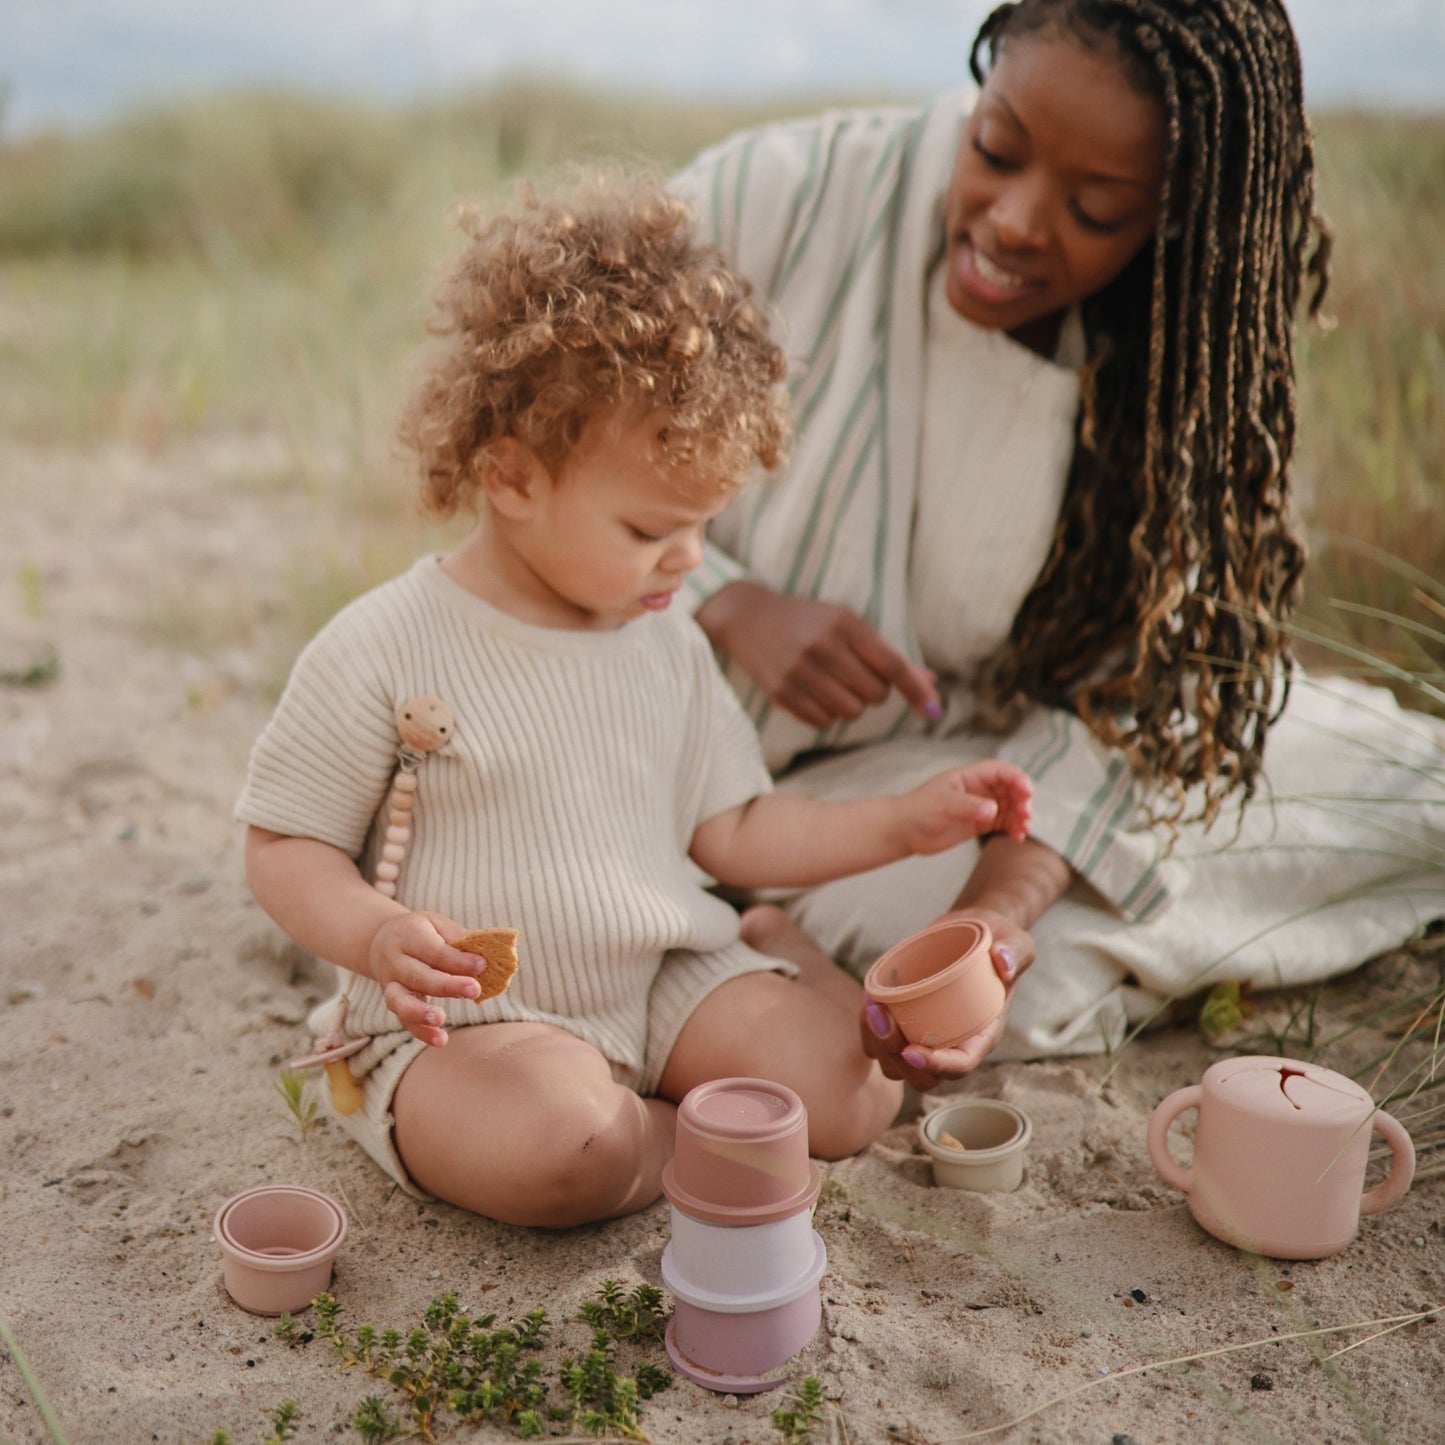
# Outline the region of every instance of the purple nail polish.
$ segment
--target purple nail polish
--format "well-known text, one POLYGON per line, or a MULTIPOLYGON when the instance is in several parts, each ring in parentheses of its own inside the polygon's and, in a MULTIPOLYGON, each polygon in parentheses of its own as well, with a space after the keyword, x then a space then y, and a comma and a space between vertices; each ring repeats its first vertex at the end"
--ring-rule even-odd
POLYGON ((941 702, 936 698, 929 698, 924 705, 924 712, 931 720, 937 720, 941 718, 943 711, 941 702))
POLYGON ((921 1051, 913 1046, 901 1051, 900 1058, 911 1067, 920 1070, 927 1070, 928 1062, 921 1051))
POLYGON ((1003 966, 1003 977, 1007 980, 1012 980, 1016 973, 1017 963, 1012 949, 1006 945, 1000 945, 996 951, 997 956, 1003 966))
POLYGON ((874 1034, 881 1038, 888 1036, 892 1028, 892 1021, 886 1010, 876 1003, 871 1001, 865 1004, 865 1014, 869 1027, 874 1034))

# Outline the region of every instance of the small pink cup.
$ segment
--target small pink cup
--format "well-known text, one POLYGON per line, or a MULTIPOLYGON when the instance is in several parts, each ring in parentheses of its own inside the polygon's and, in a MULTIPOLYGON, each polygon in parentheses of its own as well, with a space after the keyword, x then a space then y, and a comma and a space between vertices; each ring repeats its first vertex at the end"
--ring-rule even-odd
POLYGON ((261 1186, 236 1195, 220 1207, 214 1221, 214 1234, 223 1254, 224 1285, 234 1301, 247 1311, 263 1315, 278 1315, 303 1309, 330 1284, 334 1261, 347 1234, 347 1220, 340 1206, 328 1195, 300 1186, 261 1186))
POLYGON ((665 1335, 666 1352, 678 1372, 709 1389, 727 1393, 757 1393, 783 1384, 790 1377, 785 1367, 815 1336, 821 1321, 821 1278, 826 1268, 826 1250, 820 1237, 814 1235, 814 1261, 804 1276, 787 1287, 750 1299, 696 1290, 683 1283, 664 1266, 664 1281, 674 1295, 674 1310, 665 1335))
POLYGON ((866 995, 887 1008, 908 1041, 930 1048, 951 1048, 989 1024, 1003 1009, 1006 988, 994 968, 990 953, 993 935, 982 921, 961 918, 939 921, 901 941, 878 958, 865 975, 866 995))
POLYGON ((806 1110, 798 1095, 784 1085, 757 1078, 725 1078, 698 1085, 684 1097, 677 1115, 675 1154, 662 1171, 663 1189, 672 1205, 695 1218, 725 1225, 759 1225, 810 1209, 820 1189, 820 1173, 809 1157, 806 1110))

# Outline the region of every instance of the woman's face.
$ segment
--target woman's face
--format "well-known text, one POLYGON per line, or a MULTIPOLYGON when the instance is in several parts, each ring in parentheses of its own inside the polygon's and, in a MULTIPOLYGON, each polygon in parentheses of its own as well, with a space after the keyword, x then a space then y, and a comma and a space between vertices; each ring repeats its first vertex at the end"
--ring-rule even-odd
POLYGON ((956 312, 980 326, 1006 331, 1034 349, 1051 355, 1065 311, 1115 278, 1152 235, 1157 222, 1164 172, 1165 126, 1162 104, 1134 87, 1111 47, 1089 48, 1066 31, 1045 30, 1005 41, 965 128, 945 204, 947 297, 956 312))

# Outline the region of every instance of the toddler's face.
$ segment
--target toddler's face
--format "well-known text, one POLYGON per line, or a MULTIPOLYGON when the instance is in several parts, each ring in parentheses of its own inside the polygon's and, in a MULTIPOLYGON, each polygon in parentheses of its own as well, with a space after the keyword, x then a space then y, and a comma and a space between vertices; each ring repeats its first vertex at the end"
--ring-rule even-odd
POLYGON ((1165 126, 1162 104, 1134 87, 1117 55, 1062 32, 1040 31, 1006 41, 966 125, 945 204, 947 297, 955 311, 979 325, 1007 331, 1039 350, 1049 351, 1063 312, 1113 280, 1154 233, 1163 183, 1165 126))
POLYGON ((561 627, 608 627, 669 606, 685 575, 701 561, 705 524, 721 511, 732 491, 702 486, 696 496, 664 465, 658 438, 666 416, 629 410, 601 415, 586 428, 579 443, 554 474, 542 482, 533 523, 519 540, 533 577, 548 595, 548 609, 561 627))

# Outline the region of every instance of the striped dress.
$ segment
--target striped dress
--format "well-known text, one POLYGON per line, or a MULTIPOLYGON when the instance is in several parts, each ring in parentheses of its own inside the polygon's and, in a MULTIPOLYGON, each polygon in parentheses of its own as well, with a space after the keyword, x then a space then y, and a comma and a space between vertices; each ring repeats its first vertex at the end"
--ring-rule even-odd
MULTIPOLYGON (((1068 713, 1037 708, 1008 739, 972 731, 964 677, 1003 638, 1047 551, 1071 452, 1082 344, 1075 317, 1052 361, 957 317, 941 298, 942 207, 969 101, 952 95, 922 109, 838 112, 749 131, 706 152, 675 179, 704 232, 772 304, 788 356, 797 439, 786 472, 749 488, 712 526, 707 557, 688 585, 693 606, 744 574, 782 591, 842 604, 868 619, 899 652, 938 671, 946 716, 934 725, 912 714, 897 697, 819 733, 773 706, 734 664, 726 671, 756 726, 780 787, 832 797, 905 787, 951 762, 998 754, 1029 769, 1037 787, 1034 834, 1071 864, 1080 881, 1033 929, 1040 957, 1015 994, 1003 1053, 1030 1055, 1100 1050, 1171 998, 1229 976, 1269 986, 1327 977, 1401 941, 1445 909, 1445 790, 1440 728, 1376 691, 1304 678, 1271 741, 1268 776, 1242 827, 1231 815, 1167 852, 1162 834, 1144 824, 1129 767, 1068 713)), ((949 906, 976 859, 976 843, 783 899, 827 950, 854 970, 949 906)))

